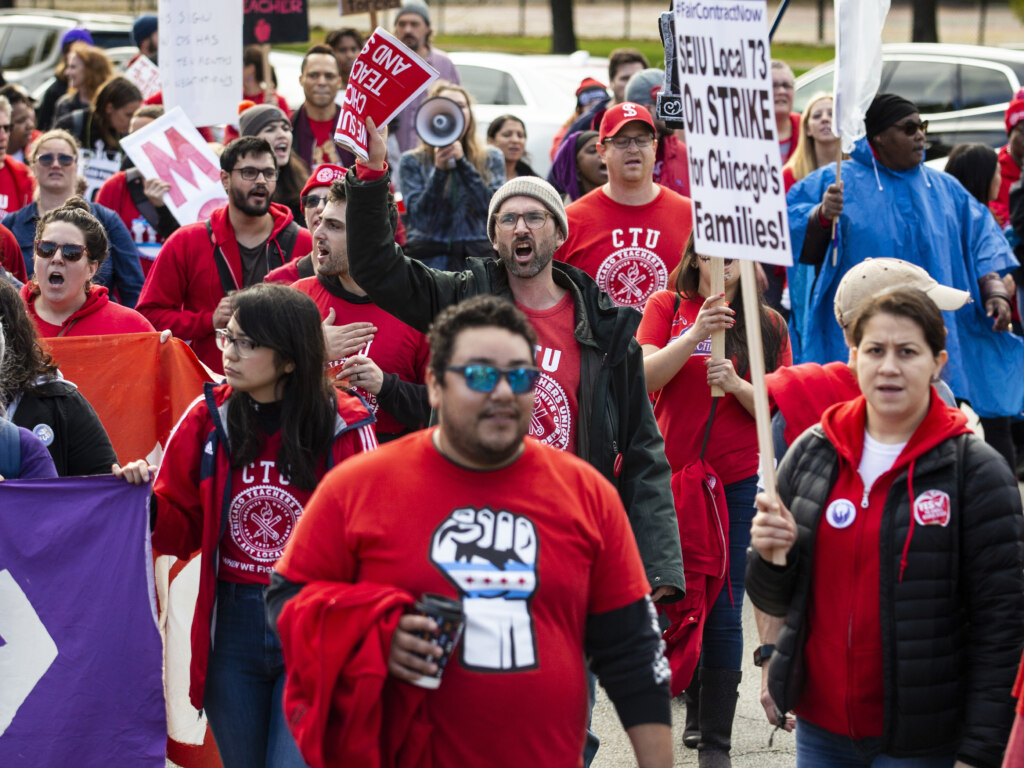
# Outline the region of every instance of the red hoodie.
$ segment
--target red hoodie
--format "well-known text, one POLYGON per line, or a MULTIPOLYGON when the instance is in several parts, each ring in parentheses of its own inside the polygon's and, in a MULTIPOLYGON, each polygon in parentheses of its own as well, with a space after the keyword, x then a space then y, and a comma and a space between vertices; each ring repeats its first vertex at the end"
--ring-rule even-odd
MULTIPOLYGON (((206 222, 196 222, 179 229, 167 239, 144 284, 136 309, 160 329, 170 328, 175 336, 190 341, 196 356, 216 373, 223 373, 222 356, 214 340, 213 313, 224 294, 213 255, 215 246, 207 232, 206 222)), ((214 211, 210 219, 213 237, 227 261, 236 288, 242 289, 242 261, 226 206, 214 211)), ((273 218, 273 227, 268 243, 275 241, 293 218, 291 211, 283 205, 271 203, 270 214, 273 218)), ((311 233, 301 227, 292 251, 284 256, 286 262, 312 251, 311 233)))
POLYGON ((892 543, 903 552, 899 577, 911 557, 915 524, 926 524, 918 517, 928 515, 929 489, 914 487, 914 465, 917 458, 949 438, 969 431, 965 414, 944 404, 932 388, 929 410, 893 465, 866 490, 858 470, 864 447, 866 404, 864 396, 832 406, 822 415, 822 428, 838 453, 839 473, 816 531, 804 664, 808 678, 795 713, 827 731, 857 739, 884 735, 884 680, 880 599, 886 588, 881 584, 880 546, 883 518, 893 513, 888 499, 893 480, 906 471, 909 497, 916 500, 907 540, 892 543))
POLYGON ((998 159, 1002 180, 997 197, 990 202, 989 206, 1001 226, 1005 226, 1009 221, 1009 191, 1011 186, 1021 178, 1021 170, 1009 152, 1008 144, 999 150, 998 159))
POLYGON ((44 338, 156 332, 154 326, 137 311, 110 301, 107 288, 103 286, 90 285, 87 290, 85 303, 59 326, 43 320, 36 312, 34 304, 40 293, 40 287, 33 281, 21 287, 21 296, 40 336, 44 338))
POLYGON ((0 218, 13 213, 31 202, 34 189, 35 181, 27 165, 9 156, 3 156, 0 160, 0 218))
POLYGON ((847 364, 842 362, 832 362, 823 366, 816 363, 806 363, 794 366, 783 366, 766 375, 766 384, 773 406, 778 408, 786 422, 784 437, 787 444, 791 444, 808 428, 818 423, 823 413, 829 406, 852 399, 861 394, 858 382, 847 364))
POLYGON ((369 583, 352 584, 323 581, 309 583, 282 607, 278 625, 287 673, 283 705, 290 728, 309 768, 327 768, 338 765, 429 768, 431 761, 429 746, 432 729, 426 712, 427 690, 400 682, 388 675, 388 663, 392 638, 402 613, 413 605, 413 595, 396 587, 369 583))
POLYGON ((14 277, 23 283, 27 282, 27 273, 23 254, 16 238, 8 228, 0 225, 0 264, 14 277))

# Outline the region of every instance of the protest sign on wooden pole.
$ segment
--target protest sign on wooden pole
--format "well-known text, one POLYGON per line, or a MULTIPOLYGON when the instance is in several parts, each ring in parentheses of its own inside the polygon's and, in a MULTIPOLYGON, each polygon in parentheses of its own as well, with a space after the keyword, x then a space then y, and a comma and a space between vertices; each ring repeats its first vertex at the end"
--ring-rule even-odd
MULTIPOLYGON (((719 257, 712 257, 709 263, 711 269, 710 296, 718 296, 724 293, 724 260, 719 257)), ((713 360, 724 360, 725 340, 725 329, 712 332, 711 337, 711 356, 713 360)), ((711 387, 711 397, 722 397, 726 393, 716 385, 711 387)))
MULTIPOLYGON (((755 396, 758 442, 764 487, 771 498, 776 495, 774 454, 771 438, 756 281, 752 261, 791 267, 792 261, 788 218, 774 115, 765 1, 692 3, 687 0, 675 0, 676 62, 681 82, 682 119, 686 127, 689 160, 695 248, 701 256, 740 259, 751 382, 755 396)), ((713 294, 723 293, 720 287, 712 286, 713 294)))

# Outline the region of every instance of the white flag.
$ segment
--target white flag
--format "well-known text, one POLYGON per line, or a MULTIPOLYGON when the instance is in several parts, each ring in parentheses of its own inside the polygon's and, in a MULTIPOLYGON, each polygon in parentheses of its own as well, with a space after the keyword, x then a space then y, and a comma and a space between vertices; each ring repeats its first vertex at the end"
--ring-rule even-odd
POLYGON ((836 65, 834 73, 834 117, 832 125, 832 132, 841 138, 843 152, 850 153, 856 141, 865 136, 865 114, 876 94, 880 83, 882 66, 881 45, 881 34, 890 5, 890 0, 835 0, 834 10, 836 51, 836 65))

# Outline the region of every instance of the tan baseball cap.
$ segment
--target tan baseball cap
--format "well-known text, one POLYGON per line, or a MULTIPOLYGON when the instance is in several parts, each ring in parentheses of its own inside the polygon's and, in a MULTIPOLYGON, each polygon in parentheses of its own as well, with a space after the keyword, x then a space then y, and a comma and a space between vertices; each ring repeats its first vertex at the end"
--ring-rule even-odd
POLYGON ((912 288, 920 290, 931 298, 940 310, 955 311, 971 300, 969 292, 941 285, 920 267, 900 259, 892 258, 868 258, 848 271, 841 280, 834 298, 834 310, 837 321, 842 328, 847 328, 853 321, 861 304, 866 300, 888 289, 899 288, 912 288))

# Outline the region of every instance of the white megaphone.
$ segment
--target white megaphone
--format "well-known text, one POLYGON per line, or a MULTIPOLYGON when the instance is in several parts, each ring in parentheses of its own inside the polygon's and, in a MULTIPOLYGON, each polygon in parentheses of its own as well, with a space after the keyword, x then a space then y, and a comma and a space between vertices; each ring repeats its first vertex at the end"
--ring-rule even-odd
POLYGON ((414 123, 416 133, 425 144, 435 147, 444 147, 452 144, 460 138, 465 128, 465 117, 460 105, 451 99, 441 96, 437 96, 424 101, 416 112, 414 123))

